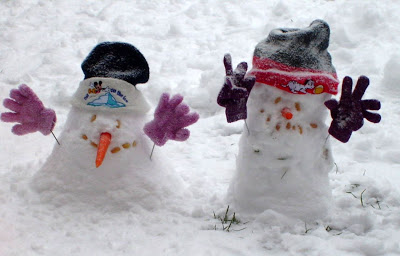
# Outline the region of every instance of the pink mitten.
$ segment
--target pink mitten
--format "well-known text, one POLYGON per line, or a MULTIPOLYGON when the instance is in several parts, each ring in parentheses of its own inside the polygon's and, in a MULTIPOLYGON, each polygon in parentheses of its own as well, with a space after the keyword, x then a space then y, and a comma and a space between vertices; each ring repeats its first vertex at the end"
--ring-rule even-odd
POLYGON ((145 125, 144 130, 145 134, 158 146, 162 146, 170 139, 180 141, 184 141, 188 139, 190 135, 190 130, 183 128, 195 123, 199 119, 199 115, 196 113, 189 113, 190 109, 186 104, 182 103, 184 97, 178 94, 170 98, 169 94, 163 93, 154 114, 154 119, 145 125))
POLYGON ((18 122, 19 124, 13 126, 12 132, 17 135, 23 135, 39 131, 44 135, 50 134, 55 125, 56 117, 54 110, 45 107, 41 101, 28 85, 23 84, 17 89, 10 90, 10 98, 6 98, 3 102, 4 106, 12 111, 1 114, 0 119, 5 122, 18 122))

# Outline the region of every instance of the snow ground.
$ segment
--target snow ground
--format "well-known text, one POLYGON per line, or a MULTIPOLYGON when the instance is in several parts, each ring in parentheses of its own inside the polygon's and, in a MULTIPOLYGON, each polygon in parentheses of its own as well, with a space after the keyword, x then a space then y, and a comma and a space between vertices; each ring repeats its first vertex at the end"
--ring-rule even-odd
POLYGON ((155 1, 77 1, 14 0, 0 2, 0 98, 7 97, 9 90, 24 82, 31 86, 47 106, 55 109, 59 118, 54 133, 60 134, 70 107, 68 102, 83 77, 80 64, 94 46, 101 41, 122 41, 131 43, 140 49, 149 62, 151 75, 149 83, 137 86, 154 106, 162 92, 182 93, 187 103, 201 115, 200 121, 191 127, 192 137, 185 143, 170 142, 162 148, 156 148, 155 154, 165 155, 185 181, 191 195, 165 208, 149 211, 140 208, 130 211, 104 211, 83 205, 65 205, 57 207, 41 203, 29 186, 30 179, 45 161, 55 143, 51 136, 43 137, 40 133, 19 137, 10 134, 11 124, 0 123, 1 148, 0 161, 0 255, 389 255, 400 255, 400 170, 399 110, 400 80, 398 75, 400 51, 400 2, 396 0, 378 1, 315 0, 233 1, 194 0, 190 1, 167 0, 155 1), (235 212, 241 223, 232 225, 231 232, 223 232, 221 223, 213 215, 223 215, 227 205, 224 201, 229 182, 234 170, 238 142, 244 123, 226 124, 223 109, 216 104, 216 97, 223 80, 224 72, 222 61, 223 55, 228 52, 232 54, 233 62, 246 61, 250 64, 255 45, 276 27, 306 27, 316 18, 327 20, 331 28, 330 52, 339 77, 366 75, 372 80, 365 98, 378 98, 382 103, 382 122, 376 126, 368 123, 345 144, 332 140, 337 169, 330 174, 334 203, 331 218, 322 223, 306 223, 291 221, 269 210, 257 216, 245 216, 235 212))

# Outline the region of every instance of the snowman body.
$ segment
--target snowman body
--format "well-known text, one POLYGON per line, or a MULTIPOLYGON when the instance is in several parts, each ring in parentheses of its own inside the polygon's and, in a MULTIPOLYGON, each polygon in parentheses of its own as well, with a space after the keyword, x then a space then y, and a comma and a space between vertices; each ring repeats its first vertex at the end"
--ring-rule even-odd
POLYGON ((230 185, 229 196, 234 205, 241 211, 252 213, 258 213, 268 210, 273 210, 290 217, 299 218, 305 220, 322 218, 328 212, 331 196, 328 174, 333 167, 333 163, 325 120, 328 113, 323 103, 330 98, 331 94, 312 94, 292 93, 261 83, 256 83, 251 93, 247 104, 248 116, 247 121, 249 133, 245 128, 240 140, 236 172, 230 185), (290 120, 284 117, 282 113, 283 109, 288 110, 293 114, 290 120))
POLYGON ((144 135, 143 128, 148 117, 147 112, 149 108, 144 98, 136 88, 118 79, 100 78, 92 78, 82 82, 74 97, 75 101, 66 121, 64 129, 59 138, 61 145, 56 145, 45 163, 35 176, 32 182, 32 186, 41 196, 42 200, 59 205, 70 203, 75 201, 105 208, 126 209, 133 207, 141 207, 150 210, 161 206, 170 198, 177 198, 182 193, 183 182, 160 154, 152 159, 149 157, 152 147, 150 140, 144 135), (112 138, 103 162, 100 166, 96 167, 95 162, 100 135, 103 133, 110 133, 112 138), (86 91, 90 91, 92 86, 88 86, 98 79, 102 80, 103 85, 107 86, 108 90, 87 97, 86 91), (124 86, 113 86, 113 81, 124 86), (122 103, 127 106, 120 107, 122 103))

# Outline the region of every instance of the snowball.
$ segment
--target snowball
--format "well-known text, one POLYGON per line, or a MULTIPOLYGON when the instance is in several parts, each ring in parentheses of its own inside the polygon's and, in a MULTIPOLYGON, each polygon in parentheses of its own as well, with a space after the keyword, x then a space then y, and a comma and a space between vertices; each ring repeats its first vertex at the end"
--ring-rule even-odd
POLYGON ((400 55, 396 54, 391 56, 391 57, 387 62, 384 68, 384 73, 383 82, 382 80, 383 86, 384 86, 388 89, 390 93, 393 93, 397 95, 400 95, 400 77, 398 76, 398 72, 400 69, 400 65, 399 58, 400 60, 400 55))

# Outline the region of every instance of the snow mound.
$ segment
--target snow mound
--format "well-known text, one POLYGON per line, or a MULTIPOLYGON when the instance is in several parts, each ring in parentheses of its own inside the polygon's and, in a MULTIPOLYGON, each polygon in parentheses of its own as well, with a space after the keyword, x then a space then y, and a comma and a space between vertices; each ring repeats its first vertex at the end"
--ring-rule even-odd
POLYGON ((60 206, 73 203, 83 203, 98 208, 108 210, 127 210, 133 207, 151 210, 166 207, 168 199, 175 200, 183 196, 184 183, 160 153, 156 153, 150 161, 151 145, 143 133, 142 128, 145 116, 141 115, 108 113, 104 116, 98 115, 93 122, 92 113, 85 113, 74 107, 70 113, 63 132, 60 136, 60 145, 55 145, 53 151, 41 169, 37 172, 32 181, 32 186, 39 194, 42 202, 60 206), (116 146, 120 145, 120 152, 107 152, 105 160, 99 168, 95 168, 96 149, 93 145, 98 139, 100 131, 109 131, 113 134, 112 141, 116 146), (118 124, 121 128, 114 128, 118 124))

